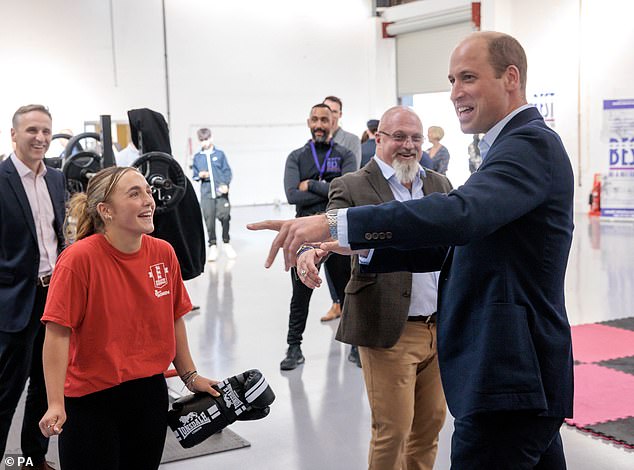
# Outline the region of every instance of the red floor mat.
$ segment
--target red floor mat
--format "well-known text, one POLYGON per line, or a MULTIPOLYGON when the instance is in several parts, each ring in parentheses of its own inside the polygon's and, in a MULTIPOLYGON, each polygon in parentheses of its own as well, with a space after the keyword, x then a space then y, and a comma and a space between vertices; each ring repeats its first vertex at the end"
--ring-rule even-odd
POLYGON ((634 373, 634 331, 616 327, 603 324, 580 325, 572 327, 575 382, 574 417, 565 421, 570 425, 613 441, 627 447, 634 447, 634 373))
POLYGON ((634 356, 634 331, 598 324, 590 324, 588 325, 581 325, 572 327, 573 355, 575 360, 584 363, 589 363, 629 356, 634 356))

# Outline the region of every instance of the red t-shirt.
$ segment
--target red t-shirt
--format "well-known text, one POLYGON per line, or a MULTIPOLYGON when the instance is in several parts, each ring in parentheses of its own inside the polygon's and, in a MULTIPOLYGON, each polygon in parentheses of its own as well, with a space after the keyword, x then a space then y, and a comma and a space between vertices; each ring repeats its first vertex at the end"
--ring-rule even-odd
POLYGON ((65 385, 65 396, 77 397, 112 387, 126 381, 151 376, 165 371, 175 357, 175 342, 174 321, 191 310, 192 305, 182 280, 180 269, 174 250, 168 242, 144 235, 139 252, 128 254, 118 251, 99 233, 76 242, 63 251, 56 264, 49 291, 42 322, 50 321, 72 329, 70 340, 69 360, 65 385))

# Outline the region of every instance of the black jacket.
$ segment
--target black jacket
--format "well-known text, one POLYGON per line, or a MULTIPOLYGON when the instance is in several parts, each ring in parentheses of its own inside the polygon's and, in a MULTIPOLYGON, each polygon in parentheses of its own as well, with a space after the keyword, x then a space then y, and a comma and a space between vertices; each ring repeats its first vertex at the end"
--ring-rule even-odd
POLYGON ((328 144, 315 144, 319 165, 324 167, 320 179, 320 171, 315 162, 311 149, 310 139, 304 146, 291 152, 287 159, 284 177, 284 185, 288 203, 296 205, 296 218, 316 214, 325 211, 328 201, 328 194, 331 180, 342 175, 356 170, 356 161, 353 153, 344 147, 332 142, 332 147, 328 144), (299 191, 299 184, 305 180, 310 180, 307 191, 299 191), (324 159, 331 149, 328 159, 324 166, 324 159))

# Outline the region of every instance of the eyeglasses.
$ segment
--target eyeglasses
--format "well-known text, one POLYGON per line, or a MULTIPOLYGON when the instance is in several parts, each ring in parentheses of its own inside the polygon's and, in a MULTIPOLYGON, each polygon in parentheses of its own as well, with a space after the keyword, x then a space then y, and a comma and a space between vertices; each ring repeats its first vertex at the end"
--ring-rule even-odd
POLYGON ((409 138, 413 145, 418 145, 422 144, 425 140, 424 136, 420 135, 409 135, 402 133, 398 132, 391 134, 384 131, 377 132, 386 136, 390 138, 395 142, 399 144, 404 144, 409 138))

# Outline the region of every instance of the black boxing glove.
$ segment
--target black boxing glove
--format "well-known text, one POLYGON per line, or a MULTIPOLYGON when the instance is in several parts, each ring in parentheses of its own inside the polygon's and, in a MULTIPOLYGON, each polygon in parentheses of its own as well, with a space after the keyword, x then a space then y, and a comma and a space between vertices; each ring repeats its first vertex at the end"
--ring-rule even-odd
POLYGON ((228 378, 213 386, 222 396, 214 397, 207 393, 201 392, 181 398, 172 404, 172 409, 168 413, 168 423, 180 444, 186 448, 194 446, 237 420, 255 420, 264 418, 270 411, 269 405, 274 401, 275 395, 259 370, 253 369, 238 375, 228 378))

